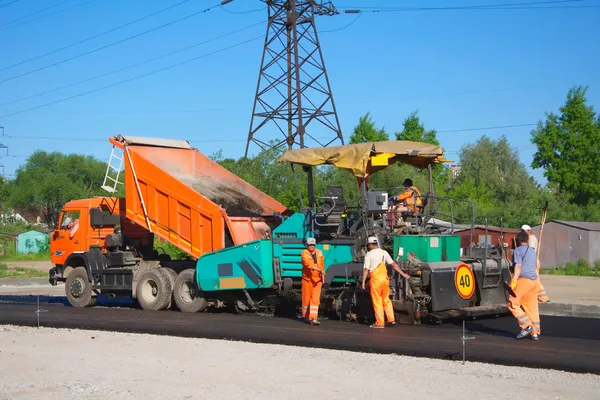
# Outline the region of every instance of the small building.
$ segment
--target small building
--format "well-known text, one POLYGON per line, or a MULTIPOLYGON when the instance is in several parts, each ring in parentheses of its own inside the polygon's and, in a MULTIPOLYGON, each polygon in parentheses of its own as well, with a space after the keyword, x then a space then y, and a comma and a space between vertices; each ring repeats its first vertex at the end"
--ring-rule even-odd
POLYGON ((16 251, 16 239, 18 235, 13 233, 0 233, 0 257, 5 257, 9 255, 13 255, 16 251))
MULTIPOLYGON (((486 226, 476 225, 473 230, 472 240, 475 246, 479 246, 483 247, 486 243, 494 247, 499 246, 499 238, 503 235, 503 244, 506 243, 509 249, 513 249, 515 246, 516 236, 520 231, 520 229, 508 228, 504 228, 493 226, 487 226, 487 238, 486 235, 486 226)), ((471 228, 456 229, 454 233, 461 236, 461 248, 465 249, 471 247, 471 228)))
POLYGON ((17 253, 21 254, 34 253, 39 253, 43 251, 48 245, 48 234, 34 230, 22 233, 17 236, 17 253))
MULTIPOLYGON (((540 246, 540 263, 542 267, 556 267, 560 265, 564 266, 568 262, 576 263, 580 258, 586 261, 593 266, 596 261, 600 261, 600 222, 583 222, 551 220, 545 223, 540 246)), ((532 231, 539 241, 541 225, 532 227, 532 231)))

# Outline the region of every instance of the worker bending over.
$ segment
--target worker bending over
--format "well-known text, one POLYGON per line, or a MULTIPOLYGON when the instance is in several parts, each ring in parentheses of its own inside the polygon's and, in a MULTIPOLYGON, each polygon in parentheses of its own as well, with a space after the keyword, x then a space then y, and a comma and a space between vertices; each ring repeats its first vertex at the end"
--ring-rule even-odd
POLYGON ((397 219, 400 219, 403 212, 414 211, 416 207, 422 206, 422 200, 421 195, 417 187, 413 185, 413 181, 410 179, 406 179, 403 183, 404 188, 404 192, 394 196, 393 200, 397 201, 400 203, 393 207, 391 211, 395 211, 397 219))
POLYGON ((302 318, 306 318, 307 322, 313 325, 320 325, 318 318, 318 309, 320 302, 321 290, 325 275, 324 260, 324 256, 322 252, 316 248, 316 238, 308 238, 306 241, 306 249, 301 253, 302 269, 302 318))
MULTIPOLYGON (((528 234, 528 244, 536 253, 539 253, 538 244, 538 239, 533 234, 530 225, 523 225, 520 230, 528 234)), ((538 280, 537 278, 538 292, 537 297, 539 302, 551 302, 545 291, 545 289, 541 282, 541 279, 539 275, 540 266, 538 261, 537 268, 538 280)))
POLYGON ((529 336, 536 341, 541 332, 537 293, 538 289, 537 284, 538 275, 536 269, 537 265, 536 256, 536 252, 528 244, 528 236, 526 232, 522 231, 517 236, 517 240, 520 246, 513 252, 514 271, 514 275, 511 281, 510 286, 514 293, 509 296, 508 307, 517 320, 518 323, 522 330, 515 338, 522 339, 529 336))
POLYGON ((374 325, 370 325, 371 328, 384 328, 384 313, 387 320, 390 325, 395 325, 395 318, 392 303, 389 297, 389 279, 386 266, 389 265, 403 277, 409 279, 409 275, 403 272, 393 260, 387 251, 379 248, 377 237, 368 237, 367 244, 368 251, 365 257, 362 279, 362 288, 364 291, 367 277, 370 274, 370 293, 373 305, 376 322, 374 325))

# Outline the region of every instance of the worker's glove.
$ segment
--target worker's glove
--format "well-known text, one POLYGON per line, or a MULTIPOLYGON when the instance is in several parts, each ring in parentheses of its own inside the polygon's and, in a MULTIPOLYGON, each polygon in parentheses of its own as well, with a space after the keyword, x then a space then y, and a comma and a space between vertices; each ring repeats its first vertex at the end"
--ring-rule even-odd
POLYGON ((513 291, 516 289, 517 285, 517 281, 516 279, 512 279, 510 283, 510 286, 513 291))

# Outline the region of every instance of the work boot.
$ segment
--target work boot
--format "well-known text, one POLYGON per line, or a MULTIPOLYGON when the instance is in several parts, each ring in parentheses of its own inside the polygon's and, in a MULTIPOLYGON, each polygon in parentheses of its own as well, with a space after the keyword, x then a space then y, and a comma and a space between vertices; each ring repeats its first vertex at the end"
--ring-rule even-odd
POLYGON ((533 340, 537 340, 539 339, 539 335, 536 333, 534 334, 533 334, 529 337, 533 340))
POLYGON ((394 327, 396 324, 396 322, 394 321, 390 322, 388 322, 387 325, 389 327, 394 327))
POLYGON ((317 326, 321 324, 318 320, 311 320, 309 323, 314 326, 317 326))
POLYGON ((383 325, 379 325, 373 324, 369 326, 370 328, 379 329, 383 329, 384 327, 383 325))
POLYGON ((522 339, 528 336, 530 336, 533 331, 534 330, 532 326, 529 326, 521 331, 516 337, 516 339, 522 339))

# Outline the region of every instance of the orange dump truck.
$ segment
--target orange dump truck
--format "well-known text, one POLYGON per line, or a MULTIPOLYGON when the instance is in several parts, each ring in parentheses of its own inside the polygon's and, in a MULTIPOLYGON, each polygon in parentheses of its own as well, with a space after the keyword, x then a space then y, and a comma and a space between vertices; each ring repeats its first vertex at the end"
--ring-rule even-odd
POLYGON ((65 282, 66 297, 73 306, 82 307, 92 305, 97 294, 137 298, 144 309, 158 310, 170 307, 173 297, 182 311, 197 311, 207 307, 205 299, 194 295, 198 288, 196 284, 196 260, 204 255, 246 243, 271 239, 273 228, 280 224, 283 216, 291 214, 286 207, 191 147, 187 141, 119 136, 108 139, 114 145, 103 188, 109 192, 116 193, 120 185, 125 185, 125 198, 102 197, 73 201, 65 204, 60 215, 58 227, 53 233, 50 246, 54 267, 50 272, 50 283, 65 282), (191 261, 175 261, 153 248, 154 236, 169 242, 190 255, 191 261))

